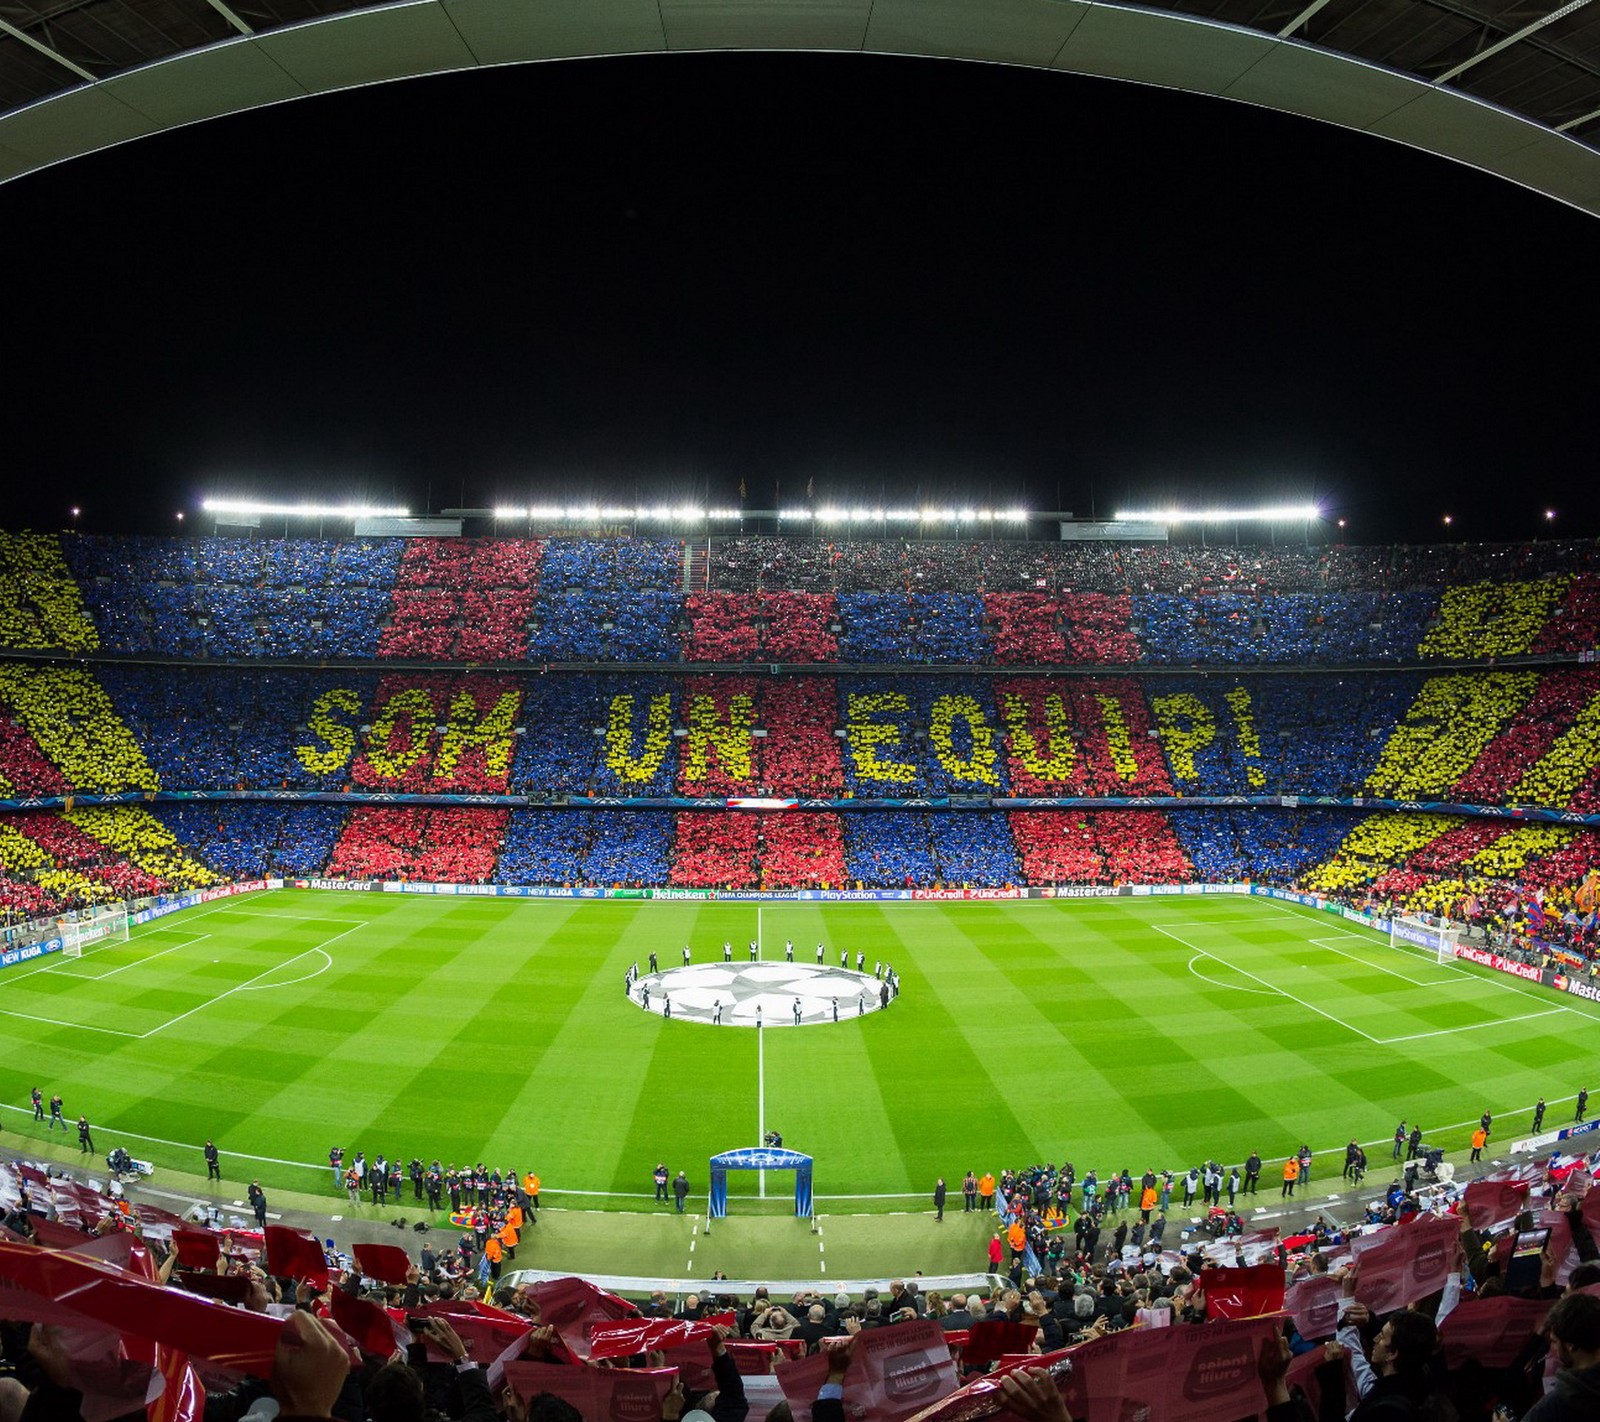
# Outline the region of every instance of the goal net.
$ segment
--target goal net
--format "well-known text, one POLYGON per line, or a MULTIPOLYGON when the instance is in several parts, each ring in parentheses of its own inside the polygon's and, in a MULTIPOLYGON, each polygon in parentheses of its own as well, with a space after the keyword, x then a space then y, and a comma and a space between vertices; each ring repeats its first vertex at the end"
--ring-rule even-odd
POLYGON ((1460 928, 1445 921, 1432 921, 1401 915, 1390 920, 1390 946, 1425 957, 1442 964, 1453 964, 1456 956, 1455 950, 1460 934, 1460 928))
POLYGON ((91 907, 75 913, 62 920, 61 929, 64 956, 81 958, 84 948, 103 943, 128 941, 129 937, 128 913, 124 904, 91 907))

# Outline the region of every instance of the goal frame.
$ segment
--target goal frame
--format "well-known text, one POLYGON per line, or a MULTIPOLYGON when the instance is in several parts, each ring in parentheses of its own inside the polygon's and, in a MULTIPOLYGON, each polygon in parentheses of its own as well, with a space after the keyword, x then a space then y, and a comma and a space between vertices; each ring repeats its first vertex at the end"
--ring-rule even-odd
POLYGON ((125 903, 93 906, 62 919, 60 925, 63 955, 69 958, 81 958, 85 947, 109 942, 127 942, 130 936, 128 912, 125 903))
POLYGON ((1389 920, 1389 947, 1397 949, 1420 948, 1431 951, 1436 962, 1442 965, 1452 965, 1456 958, 1456 947, 1460 937, 1461 928, 1445 920, 1430 922, 1406 915, 1396 915, 1389 920))

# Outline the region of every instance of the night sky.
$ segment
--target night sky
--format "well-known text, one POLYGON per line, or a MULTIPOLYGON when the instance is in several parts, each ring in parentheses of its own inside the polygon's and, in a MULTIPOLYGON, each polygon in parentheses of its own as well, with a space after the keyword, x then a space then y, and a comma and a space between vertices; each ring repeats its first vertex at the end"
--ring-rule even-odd
POLYGON ((1439 538, 1506 539, 1555 532, 1600 534, 1588 487, 1600 419, 1591 346, 1600 318, 1595 219, 1441 159, 1296 118, 1128 85, 960 63, 846 57, 718 55, 575 62, 442 77, 284 105, 131 144, 0 187, 8 255, 6 524, 60 529, 75 502, 92 530, 165 531, 206 493, 366 498, 423 508, 577 498, 729 504, 744 479, 752 508, 795 503, 811 478, 820 501, 958 500, 1101 515, 1157 501, 1322 499, 1356 542, 1439 538))

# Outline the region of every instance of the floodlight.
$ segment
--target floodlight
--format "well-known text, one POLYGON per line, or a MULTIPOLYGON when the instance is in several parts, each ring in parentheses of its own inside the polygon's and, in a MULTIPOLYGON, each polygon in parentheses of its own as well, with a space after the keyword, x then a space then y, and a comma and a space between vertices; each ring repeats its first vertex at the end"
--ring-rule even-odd
POLYGON ((710 519, 719 521, 738 520, 743 517, 742 513, 735 509, 711 509, 707 515, 710 519))
POLYGON ((779 520, 803 520, 810 519, 816 516, 810 510, 798 509, 779 510, 779 520))
POLYGON ((309 503, 283 504, 244 499, 208 499, 203 500, 202 507, 207 513, 290 518, 409 518, 409 510, 402 507, 386 507, 357 504, 334 505, 309 503))
POLYGON ((1312 503, 1300 505, 1282 505, 1235 509, 1190 510, 1171 508, 1146 511, 1118 511, 1115 516, 1116 521, 1173 524, 1191 523, 1308 522, 1320 519, 1322 515, 1321 507, 1312 503))

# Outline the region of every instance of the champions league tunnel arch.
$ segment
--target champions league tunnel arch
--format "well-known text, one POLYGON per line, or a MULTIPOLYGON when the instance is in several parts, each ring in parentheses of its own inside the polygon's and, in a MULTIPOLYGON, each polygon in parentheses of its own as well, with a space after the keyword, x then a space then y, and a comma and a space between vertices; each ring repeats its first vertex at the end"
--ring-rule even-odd
POLYGON ((812 1210, 812 1184, 813 1158, 792 1150, 768 1147, 747 1147, 724 1152, 710 1158, 710 1183, 709 1214, 712 1219, 726 1218, 727 1212, 727 1175, 730 1170, 792 1170, 795 1174, 794 1214, 798 1217, 810 1217, 812 1210))

